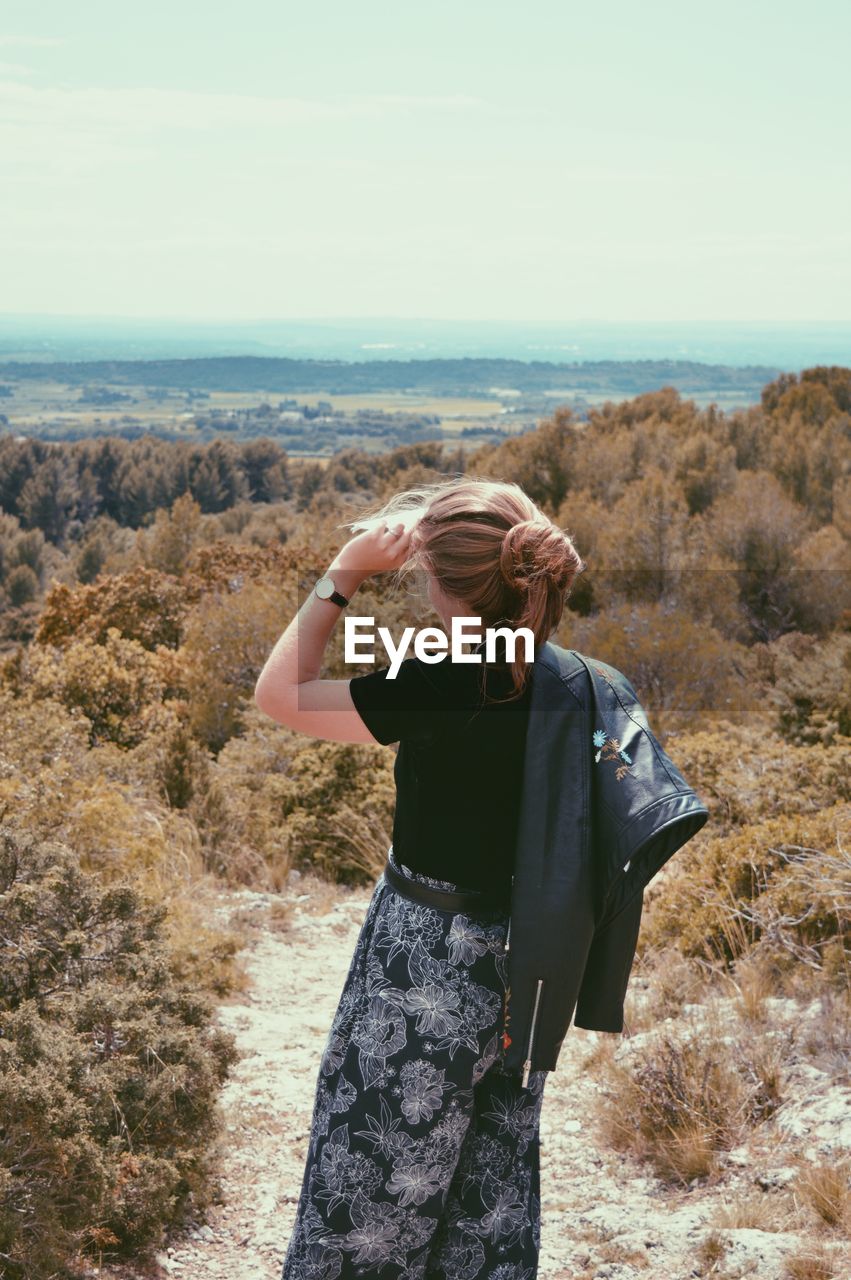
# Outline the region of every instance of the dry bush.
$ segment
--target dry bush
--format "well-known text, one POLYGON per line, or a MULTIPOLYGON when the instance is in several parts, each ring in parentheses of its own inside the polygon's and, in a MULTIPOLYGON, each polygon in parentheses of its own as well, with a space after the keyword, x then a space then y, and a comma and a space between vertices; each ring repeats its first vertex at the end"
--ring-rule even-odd
POLYGON ((716 1210, 711 1220, 715 1229, 750 1229, 762 1231, 780 1231, 789 1229, 795 1218, 794 1204, 788 1192, 767 1194, 761 1189, 743 1196, 737 1195, 735 1199, 716 1210))
POLYGON ((846 843, 851 805, 840 802, 816 814, 787 815, 686 846, 655 897, 645 925, 645 943, 649 946, 671 945, 716 967, 726 967, 757 947, 766 963, 773 963, 778 981, 805 965, 823 984, 847 982, 848 899, 851 865, 846 843))
POLYGON ((92 745, 105 740, 129 747, 141 741, 149 727, 156 722, 156 709, 162 702, 165 691, 156 657, 136 640, 123 638, 116 628, 110 628, 102 644, 86 636, 72 641, 63 648, 34 645, 29 648, 25 666, 32 695, 60 701, 66 708, 79 710, 89 720, 89 737, 92 745))
POLYGON ((716 1268, 725 1256, 728 1250, 728 1242, 721 1232, 717 1230, 712 1230, 703 1237, 696 1251, 696 1259, 701 1266, 707 1268, 716 1268))
POLYGON ((640 1001, 635 998, 637 988, 636 977, 632 977, 627 997, 629 1002, 627 1020, 633 1033, 654 1027, 667 1018, 677 1016, 686 1004, 699 1004, 708 990, 709 978, 705 970, 671 945, 656 949, 648 948, 641 938, 637 974, 647 984, 640 1001))
POLYGON ((47 593, 35 640, 42 646, 63 646, 86 638, 96 644, 104 644, 110 631, 115 628, 123 639, 136 641, 147 649, 153 650, 159 645, 175 647, 179 644, 187 608, 198 596, 201 584, 182 581, 173 575, 150 568, 139 567, 126 573, 99 576, 91 585, 70 586, 58 583, 47 593))
POLYGON ((732 973, 723 975, 724 980, 733 987, 736 995, 736 1009, 743 1022, 762 1027, 769 1019, 768 998, 776 995, 777 975, 775 968, 765 956, 758 952, 742 955, 735 964, 732 973))
POLYGON ((246 709, 253 704, 253 691, 258 677, 275 643, 296 610, 296 597, 292 587, 247 581, 238 591, 209 591, 191 611, 186 622, 184 642, 180 654, 185 674, 188 723, 195 737, 214 752, 220 751, 227 741, 244 730, 246 709))
POLYGON ((235 942, 228 932, 208 926, 202 893, 203 855, 198 831, 187 813, 169 806, 159 774, 156 733, 129 751, 109 741, 95 748, 89 747, 88 719, 49 699, 14 698, 0 687, 0 814, 8 813, 37 840, 57 840, 73 848, 82 870, 95 875, 103 886, 128 878, 143 886, 147 896, 169 902, 167 932, 176 970, 205 991, 229 991, 240 979, 235 959, 235 942))
POLYGON ((664 740, 670 731, 696 728, 711 723, 720 714, 745 718, 753 696, 736 669, 736 648, 719 632, 668 602, 625 602, 614 600, 601 613, 582 619, 566 617, 558 633, 560 642, 589 655, 606 655, 606 660, 628 674, 658 736, 664 740))
MULTIPOLYGON (((799 1035, 799 1048, 824 1070, 837 1077, 851 1075, 851 984, 837 987, 833 984, 816 988, 819 997, 814 1016, 809 1019, 799 1035)), ((801 999, 812 998, 813 991, 811 971, 806 970, 801 973, 800 989, 797 993, 801 999)))
POLYGON ((216 1098, 235 1056, 231 1038, 213 1028, 211 1004, 177 973, 164 934, 166 911, 125 882, 106 887, 81 871, 73 851, 57 841, 40 841, 9 825, 0 830, 0 895, 6 959, 0 973, 0 1244, 7 1277, 36 1280, 77 1272, 88 1253, 111 1255, 137 1251, 160 1242, 164 1228, 205 1205, 211 1190, 211 1151, 218 1127, 216 1098))
MULTIPOLYGON (((769 645, 757 645, 753 655, 766 686, 768 705, 773 709, 776 730, 785 741, 826 745, 838 739, 847 753, 851 745, 851 636, 840 634, 818 637, 790 631, 769 645)), ((851 574, 845 572, 844 577, 851 580, 851 574)))
POLYGON ((829 1227, 842 1229, 846 1234, 851 1232, 851 1158, 841 1158, 828 1163, 802 1164, 793 1186, 794 1190, 815 1213, 820 1221, 829 1227))
POLYGON ((682 732, 669 739, 668 745, 682 771, 711 809, 713 833, 724 834, 729 830, 787 814, 815 813, 840 800, 851 800, 851 774, 848 769, 848 742, 841 739, 820 746, 789 743, 772 731, 764 715, 740 724, 721 718, 710 729, 682 732))
POLYGON ((630 1051, 603 1063, 602 1099, 598 1116, 607 1139, 616 1147, 651 1163, 659 1178, 683 1185, 716 1172, 718 1152, 736 1145, 748 1128, 771 1116, 779 1105, 780 1047, 766 1042, 754 1043, 749 1034, 731 1040, 708 1018, 700 1025, 681 1032, 646 1033, 640 1046, 627 1041, 630 1051))
POLYGON ((291 929, 294 913, 294 905, 290 902, 282 899, 270 904, 266 922, 266 927, 275 933, 286 933, 291 929))
POLYGON ((831 1252, 823 1246, 815 1245, 802 1252, 794 1254, 784 1260, 783 1280, 839 1280, 839 1274, 836 1269, 836 1263, 831 1252))
POLYGON ((383 867, 391 837, 394 800, 393 753, 385 747, 318 741, 278 725, 252 707, 246 714, 246 732, 228 742, 212 767, 209 788, 194 798, 188 809, 200 831, 207 868, 229 880, 275 890, 283 888, 291 868, 312 870, 340 882, 369 883, 383 867))
POLYGON ((137 777, 143 778, 148 792, 156 795, 173 810, 186 810, 194 796, 209 785, 211 754, 194 736, 176 704, 172 704, 168 713, 158 717, 158 722, 133 751, 132 768, 137 777))

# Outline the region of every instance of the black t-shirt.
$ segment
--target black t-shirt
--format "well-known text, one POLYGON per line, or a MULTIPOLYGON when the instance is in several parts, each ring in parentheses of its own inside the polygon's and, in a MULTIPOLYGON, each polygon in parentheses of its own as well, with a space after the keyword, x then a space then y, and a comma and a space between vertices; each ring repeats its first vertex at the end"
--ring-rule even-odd
POLYGON ((392 840, 395 860, 413 870, 471 889, 485 889, 508 897, 513 867, 531 686, 529 679, 520 697, 500 704, 489 700, 504 697, 514 689, 509 666, 497 664, 453 662, 447 653, 436 663, 427 663, 415 657, 404 659, 394 679, 388 679, 389 666, 349 680, 354 705, 374 737, 383 744, 399 743, 395 764, 396 800, 392 840))

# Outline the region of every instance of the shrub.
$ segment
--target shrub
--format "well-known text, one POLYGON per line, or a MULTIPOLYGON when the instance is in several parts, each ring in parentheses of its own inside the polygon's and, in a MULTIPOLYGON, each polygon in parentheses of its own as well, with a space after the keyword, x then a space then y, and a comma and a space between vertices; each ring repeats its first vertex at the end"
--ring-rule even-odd
POLYGON ((124 746, 133 746, 144 736, 152 707, 162 701, 165 691, 157 657, 144 648, 139 641, 122 637, 117 628, 110 628, 102 644, 88 637, 77 639, 63 649, 33 645, 27 657, 35 695, 59 700, 70 710, 76 708, 83 712, 90 724, 90 737, 93 745, 102 739, 124 746))
POLYGON ((613 602, 601 613, 580 619, 567 618, 559 631, 560 642, 592 656, 606 656, 606 660, 627 674, 648 714, 655 733, 662 739, 670 729, 701 726, 722 714, 738 717, 745 715, 751 695, 736 671, 736 647, 709 624, 694 621, 685 611, 670 604, 613 602))
POLYGON ((851 1158, 846 1157, 826 1163, 802 1164, 795 1182, 796 1190, 812 1208, 819 1219, 828 1226, 851 1230, 851 1158))
POLYGON ((654 896, 644 928, 644 945, 672 945, 684 955, 707 958, 724 966, 749 953, 758 953, 790 973, 802 961, 826 983, 847 984, 849 967, 847 902, 851 879, 851 859, 842 842, 851 814, 849 803, 838 803, 817 814, 786 815, 736 830, 730 834, 686 847, 654 896))
POLYGON ((768 700, 775 710, 777 731, 787 740, 799 743, 829 744, 844 737, 846 752, 851 738, 851 636, 838 634, 823 639, 792 632, 765 646, 757 646, 754 656, 768 685, 768 700))
POLYGON ((192 797, 188 810, 200 831, 207 867, 230 880, 281 888, 291 866, 310 868, 335 881, 367 883, 382 867, 390 840, 394 805, 393 753, 385 747, 314 740, 275 724, 253 707, 246 712, 246 733, 228 742, 209 771, 209 786, 192 797))
POLYGON ((210 1150, 217 1128, 216 1096, 236 1055, 231 1038, 213 1028, 208 1000, 177 977, 164 937, 167 914, 128 883, 103 887, 82 871, 72 850, 57 841, 38 841, 10 826, 0 827, 0 906, 4 922, 4 963, 0 973, 0 1249, 9 1275, 33 1280, 78 1270, 88 1252, 116 1255, 160 1242, 164 1227, 179 1220, 190 1205, 203 1206, 210 1192, 210 1150))
POLYGON ((41 645, 63 645, 85 636, 97 643, 105 643, 110 628, 116 628, 123 638, 135 640, 148 650, 160 645, 176 647, 180 641, 184 617, 189 604, 199 596, 200 584, 193 580, 186 581, 151 568, 138 567, 126 573, 102 576, 91 584, 72 587, 57 582, 47 594, 36 638, 41 645))
POLYGON ((208 592, 193 610, 187 621, 185 639, 180 654, 185 672, 189 724, 196 738, 212 751, 218 752, 229 739, 243 730, 245 709, 253 699, 254 686, 272 648, 297 607, 292 589, 288 586, 275 586, 250 580, 233 592, 218 590, 208 592))
POLYGON ((737 724, 723 718, 710 729, 673 735, 665 742, 682 771, 710 807, 714 832, 723 835, 729 830, 785 815, 818 813, 838 801, 851 801, 851 773, 847 768, 849 741, 838 736, 830 744, 804 745, 786 741, 758 721, 737 724))
POLYGON ((32 602, 36 599, 39 589, 39 580, 29 565, 21 564, 11 571, 6 581, 6 589, 10 603, 14 606, 18 606, 32 602))
POLYGON ((702 1026, 675 1033, 644 1033, 638 1046, 626 1041, 628 1052, 605 1061, 600 1118, 609 1140, 617 1147, 650 1162, 659 1177, 672 1183, 684 1184, 715 1171, 717 1152, 734 1147, 748 1128, 771 1116, 779 1105, 780 1048, 764 1041, 754 1041, 748 1031, 739 1037, 717 1034, 717 1030, 702 1026))
POLYGON ((389 778, 376 768, 376 748, 369 745, 320 742, 303 749, 294 759, 282 799, 292 860, 296 866, 310 866, 334 880, 362 882, 372 880, 382 869, 390 841, 393 813, 393 794, 389 778))

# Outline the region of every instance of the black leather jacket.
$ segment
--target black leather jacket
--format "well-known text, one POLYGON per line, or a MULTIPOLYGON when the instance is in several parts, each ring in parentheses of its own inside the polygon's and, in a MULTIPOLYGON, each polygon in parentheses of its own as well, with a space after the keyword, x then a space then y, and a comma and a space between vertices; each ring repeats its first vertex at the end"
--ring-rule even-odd
POLYGON ((588 1029, 616 1032, 623 1030, 623 1005, 637 942, 645 887, 662 865, 706 823, 709 812, 653 735, 630 681, 614 667, 545 641, 538 649, 530 673, 532 684, 512 895, 503 1058, 504 1068, 524 1071, 553 1070, 570 1023, 588 1029))

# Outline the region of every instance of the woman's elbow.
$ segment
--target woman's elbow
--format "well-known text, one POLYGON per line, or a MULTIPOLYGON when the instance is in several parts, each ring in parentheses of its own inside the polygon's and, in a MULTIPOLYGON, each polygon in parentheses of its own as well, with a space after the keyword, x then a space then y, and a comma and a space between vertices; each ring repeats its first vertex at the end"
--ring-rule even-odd
POLYGON ((286 712, 289 700, 285 697, 285 691, 279 685, 274 689, 269 681, 261 674, 254 687, 254 700, 255 704, 261 712, 280 722, 285 722, 286 712))
POLYGON ((261 711, 265 711, 265 684, 262 672, 255 684, 253 694, 254 702, 261 711))

